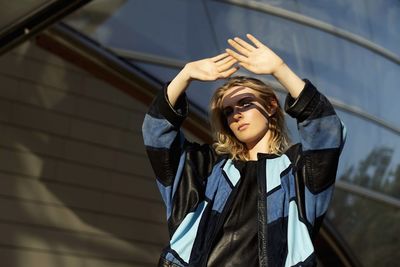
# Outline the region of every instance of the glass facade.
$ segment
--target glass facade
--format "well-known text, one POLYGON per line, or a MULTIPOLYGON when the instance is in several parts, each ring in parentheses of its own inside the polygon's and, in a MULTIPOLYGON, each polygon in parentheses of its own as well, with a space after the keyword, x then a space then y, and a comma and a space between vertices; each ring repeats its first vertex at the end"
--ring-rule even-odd
POLYGON ((396 25, 400 25, 400 6, 397 0, 378 1, 372 0, 356 0, 352 1, 338 0, 333 1, 325 0, 320 1, 304 0, 257 0, 253 2, 265 3, 320 20, 363 37, 399 55, 400 51, 399 45, 400 41, 399 27, 396 25))
MULTIPOLYGON (((130 60, 165 83, 178 73, 179 67, 157 65, 157 59, 166 58, 172 61, 186 62, 218 54, 227 46, 226 39, 237 36, 244 37, 249 31, 281 56, 296 73, 311 80, 322 92, 338 104, 336 108, 347 128, 348 136, 339 167, 338 179, 343 185, 338 187, 328 216, 364 266, 395 266, 400 260, 400 256, 397 252, 400 248, 400 228, 398 224, 400 217, 400 119, 397 113, 397 104, 400 94, 398 87, 400 83, 400 2, 395 0, 385 1, 359 0, 350 2, 341 0, 329 1, 283 1, 277 0, 265 1, 157 1, 153 0, 117 1, 113 4, 98 0, 69 17, 65 22, 110 49, 122 49, 146 56, 153 56, 152 62, 139 62, 132 56, 130 60), (268 10, 276 8, 285 14, 302 15, 303 20, 312 19, 317 26, 312 26, 274 14, 268 10), (364 42, 371 43, 395 56, 390 58, 370 49, 364 42), (337 30, 345 31, 355 38, 362 39, 361 44, 334 34, 337 30), (257 10, 246 6, 238 6, 234 2, 259 4, 262 8, 257 10), (331 31, 318 29, 318 23, 331 26, 331 31), (357 191, 345 185, 353 185, 364 193, 357 191), (94 20, 96 14, 102 14, 101 19, 94 20)), ((208 103, 214 88, 222 82, 201 83, 197 81, 188 91, 189 98, 206 116, 208 103)), ((295 140, 296 132, 293 121, 288 121, 295 140)), ((269 81, 270 77, 257 77, 269 81)))

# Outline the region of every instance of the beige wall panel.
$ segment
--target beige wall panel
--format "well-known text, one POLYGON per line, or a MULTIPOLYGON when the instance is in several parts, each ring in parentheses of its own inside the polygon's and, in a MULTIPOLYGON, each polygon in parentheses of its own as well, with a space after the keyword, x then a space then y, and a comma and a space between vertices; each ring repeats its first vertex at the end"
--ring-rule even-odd
POLYGON ((142 122, 140 122, 140 126, 136 126, 140 129, 136 131, 138 132, 131 132, 123 131, 121 132, 120 145, 124 150, 127 150, 137 155, 142 155, 146 157, 147 157, 147 155, 145 151, 145 147, 143 143, 143 140, 141 132, 141 126, 142 122))
POLYGON ((11 115, 12 103, 9 102, 4 100, 0 99, 0 121, 9 121, 10 115, 11 115))
MULTIPOLYGON (((1 148, 0 159, 1 163, 0 168, 2 171, 9 172, 17 174, 27 175, 36 177, 40 177, 43 175, 47 177, 53 177, 56 172, 56 161, 52 159, 44 159, 39 156, 34 154, 16 150, 10 149, 1 148)), ((23 144, 18 144, 17 142, 16 146, 23 146, 23 144)), ((28 149, 25 146, 24 149, 28 149)))
POLYGON ((0 261, 2 266, 35 266, 46 267, 93 266, 100 267, 155 266, 162 248, 168 240, 164 205, 159 194, 150 165, 145 152, 141 134, 141 127, 147 107, 106 83, 93 77, 84 71, 30 43, 26 43, 0 58, 0 153, 0 261))
MULTIPOLYGON (((35 187, 39 192, 42 186, 51 187, 51 189, 57 191, 64 190, 64 194, 71 191, 72 198, 79 193, 83 195, 92 195, 93 193, 110 194, 120 195, 119 196, 153 202, 164 206, 158 195, 158 191, 154 183, 153 179, 126 175, 110 172, 109 175, 94 168, 90 168, 74 165, 65 165, 65 170, 70 172, 62 174, 67 176, 54 175, 50 175, 50 177, 25 175, 4 170, 0 171, 0 192, 4 195, 26 197, 32 194, 32 199, 44 201, 51 203, 52 199, 46 199, 46 194, 38 194, 34 191, 35 187), (93 177, 93 179, 86 179, 86 177, 81 175, 82 173, 92 175, 87 178, 93 177), (23 192, 15 192, 14 188, 18 188, 23 192), (84 178, 74 180, 72 177, 82 177, 84 178)), ((56 168, 59 169, 58 165, 56 168)))
MULTIPOLYGON (((42 130, 35 129, 30 126, 19 125, 15 120, 10 123, 0 123, 0 130, 2 133, 2 137, 0 140, 0 145, 19 150, 30 151, 48 156, 61 157, 65 157, 71 159, 75 158, 66 156, 65 151, 66 142, 71 146, 86 147, 86 150, 91 150, 91 147, 102 148, 106 151, 109 150, 115 150, 124 153, 131 153, 140 156, 146 156, 141 134, 136 134, 132 132, 81 120, 71 119, 71 134, 67 136, 62 136, 64 134, 57 134, 42 130)), ((33 125, 35 128, 37 125, 33 125)))
POLYGON ((37 201, 48 204, 65 205, 71 207, 75 207, 97 211, 102 211, 103 207, 102 203, 104 198, 102 192, 97 190, 91 190, 74 186, 69 186, 62 184, 46 181, 22 178, 12 175, 0 174, 0 195, 26 200, 37 201))
POLYGON ((105 190, 107 184, 107 180, 111 179, 113 172, 101 169, 99 169, 94 166, 90 166, 79 164, 79 165, 72 162, 59 161, 57 164, 57 173, 54 179, 61 182, 70 184, 79 185, 86 187, 93 188, 101 190, 105 190))
POLYGON ((118 153, 116 156, 116 168, 121 171, 129 173, 147 177, 154 177, 154 174, 150 166, 150 162, 149 161, 145 156, 141 155, 130 154, 124 153, 118 153))
POLYGON ((94 235, 102 237, 107 237, 112 236, 120 238, 122 240, 132 240, 136 242, 142 241, 145 244, 156 244, 161 245, 166 244, 167 236, 164 224, 146 219, 139 219, 102 212, 97 212, 76 208, 71 213, 71 207, 59 205, 50 205, 47 203, 34 202, 29 200, 24 200, 1 197, 0 198, 0 211, 8 213, 0 213, 0 222, 6 224, 15 225, 19 230, 23 225, 51 229, 61 231, 94 235))
POLYGON ((131 112, 130 116, 129 123, 130 121, 129 128, 132 132, 138 133, 141 133, 141 129, 144 118, 145 117, 141 115, 144 114, 147 112, 147 107, 143 112, 139 113, 138 112, 132 113, 131 112))
POLYGON ((76 208, 98 212, 103 212, 120 216, 126 216, 130 218, 142 219, 162 223, 164 220, 164 206, 160 201, 141 198, 137 198, 129 196, 117 194, 109 191, 105 192, 61 184, 45 181, 20 178, 13 175, 6 176, 5 174, 0 174, 0 195, 14 198, 39 202, 44 204, 55 205, 64 205, 72 208, 76 208))
POLYGON ((121 130, 119 129, 93 123, 75 119, 71 120, 70 132, 70 136, 73 138, 79 139, 99 144, 106 146, 117 148, 119 147, 119 141, 121 134, 121 130))
POLYGON ((34 84, 29 81, 19 81, 18 92, 16 96, 16 100, 20 102, 44 109, 49 109, 53 112, 59 114, 66 114, 71 115, 75 114, 77 97, 74 95, 66 91, 40 84, 34 84))
POLYGON ((27 266, 37 267, 42 266, 57 266, 64 267, 68 266, 81 267, 86 267, 85 263, 86 259, 83 257, 67 255, 60 255, 49 253, 45 251, 31 250, 22 248, 8 247, 0 247, 0 258, 4 266, 26 267, 27 266))
POLYGON ((67 71, 71 70, 77 72, 82 72, 82 69, 74 65, 70 64, 63 59, 44 50, 37 47, 32 41, 27 41, 26 43, 20 44, 18 48, 11 51, 10 52, 11 55, 23 57, 26 60, 32 60, 38 62, 44 63, 47 65, 64 68, 67 71))
POLYGON ((44 226, 51 228, 74 230, 72 231, 91 233, 101 233, 96 226, 89 225, 86 221, 94 221, 98 220, 98 214, 96 213, 79 210, 72 210, 64 205, 50 205, 47 203, 43 203, 31 201, 26 201, 18 199, 1 197, 0 200, 0 220, 3 222, 10 222, 10 224, 15 224, 16 228, 14 232, 18 232, 19 225, 22 224, 44 226))
POLYGON ((130 121, 129 122, 131 112, 135 112, 131 109, 128 109, 123 107, 109 104, 110 103, 99 102, 94 99, 84 98, 82 97, 77 100, 77 106, 76 113, 85 118, 99 122, 108 125, 126 129, 129 127, 130 121))
POLYGON ((0 248, 0 257, 4 266, 13 266, 22 267, 31 266, 33 267, 46 266, 69 267, 67 266, 80 267, 154 267, 155 263, 150 264, 136 261, 132 262, 128 262, 115 259, 100 258, 86 257, 78 255, 64 254, 55 254, 51 252, 45 251, 16 248, 0 248))
POLYGON ((105 212, 119 215, 123 216, 127 216, 130 218, 135 218, 140 219, 144 218, 149 221, 163 223, 165 219, 165 215, 164 208, 163 204, 159 202, 147 201, 140 200, 107 193, 104 197, 105 198, 104 205, 104 210, 105 212))
POLYGON ((20 86, 19 81, 14 78, 9 77, 8 75, 4 75, 0 74, 0 78, 2 82, 1 86, 2 86, 1 90, 0 91, 0 98, 11 99, 17 99, 17 94, 20 86))
POLYGON ((42 61, 30 60, 26 60, 24 63, 25 74, 24 77, 27 80, 44 85, 75 92, 81 92, 82 90, 81 82, 83 78, 83 72, 68 70, 64 67, 47 64, 42 61))
POLYGON ((106 189, 107 180, 113 175, 113 171, 111 171, 100 169, 95 166, 89 166, 81 164, 76 164, 72 162, 58 161, 57 164, 57 173, 55 177, 51 177, 58 181, 69 184, 78 185, 95 189, 102 190, 106 189))
POLYGON ((154 200, 160 203, 163 203, 159 196, 159 192, 157 188, 154 184, 155 182, 153 178, 137 177, 130 175, 121 174, 113 173, 112 177, 106 181, 106 188, 112 192, 116 192, 124 194, 131 196, 141 197, 141 198, 154 200))
POLYGON ((86 96, 106 102, 106 103, 110 103, 133 110, 139 112, 144 112, 148 109, 146 106, 136 101, 132 98, 127 96, 122 91, 113 92, 112 86, 98 79, 94 79, 88 76, 85 76, 82 83, 83 83, 85 89, 82 93, 86 96))
POLYGON ((125 261, 138 261, 152 263, 159 253, 159 245, 157 245, 141 242, 136 242, 132 240, 124 240, 116 238, 112 236, 99 236, 81 233, 70 232, 33 226, 20 225, 17 233, 12 231, 15 226, 10 224, 0 223, 0 233, 3 238, 0 242, 1 246, 7 246, 25 248, 33 250, 46 250, 53 253, 62 254, 72 254, 89 257, 96 257, 100 258, 105 256, 111 259, 117 259, 125 261))
POLYGON ((69 132, 70 124, 70 118, 53 112, 53 113, 43 109, 32 106, 26 106, 19 103, 14 102, 12 108, 11 121, 16 124, 33 128, 34 129, 41 130, 52 133, 60 134, 64 134, 69 132))
POLYGON ((97 146, 87 143, 76 142, 72 140, 66 140, 66 146, 64 158, 70 161, 75 162, 81 162, 79 163, 110 169, 115 169, 115 160, 117 152, 116 150, 111 150, 104 147, 97 146))
POLYGON ((0 145, 16 151, 23 151, 34 154, 38 154, 50 156, 59 157, 64 153, 65 147, 65 139, 49 134, 44 133, 40 131, 33 131, 29 128, 23 126, 0 123, 0 133, 1 131, 0 145))
POLYGON ((10 75, 14 77, 19 77, 24 78, 24 77, 26 70, 24 63, 26 62, 26 59, 21 55, 17 55, 13 53, 7 53, 2 55, 0 59, 2 68, 1 69, 1 74, 4 75, 10 75))

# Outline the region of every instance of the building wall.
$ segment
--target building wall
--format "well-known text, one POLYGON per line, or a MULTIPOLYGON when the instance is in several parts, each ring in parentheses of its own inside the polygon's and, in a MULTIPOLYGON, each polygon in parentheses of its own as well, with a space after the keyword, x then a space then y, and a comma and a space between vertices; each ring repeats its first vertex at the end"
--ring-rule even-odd
MULTIPOLYGON (((399 57, 400 53, 400 0, 377 1, 373 0, 333 1, 294 0, 228 1, 137 0, 124 2, 116 12, 104 7, 101 1, 93 1, 64 20, 70 26, 106 47, 121 49, 132 52, 129 57, 134 63, 161 80, 167 81, 173 78, 178 71, 175 63, 192 61, 218 54, 228 46, 227 39, 237 36, 247 40, 245 33, 251 33, 273 50, 301 77, 310 79, 317 88, 336 103, 336 109, 347 128, 347 140, 339 164, 335 194, 327 216, 362 264, 367 267, 384 266, 397 266, 400 261, 400 228, 396 222, 400 222, 400 146, 399 137, 400 119, 398 112, 400 73, 399 57), (150 55, 149 60, 155 64, 142 63, 132 59, 138 55, 150 55), (170 67, 165 66, 166 58, 170 60, 170 67), (255 10, 253 6, 259 6, 261 10, 255 10), (104 18, 99 22, 99 14, 104 18)), ((198 83, 194 82, 187 91, 188 99, 205 111, 212 93, 221 83, 217 82, 198 83)), ((289 120, 293 139, 298 140, 295 122, 289 120)), ((236 74, 250 75, 241 68, 236 74)), ((261 75, 256 77, 267 81, 269 76, 261 75)))
POLYGON ((0 261, 2 266, 38 266, 42 267, 85 266, 155 266, 161 249, 167 240, 164 206, 158 193, 142 142, 141 127, 146 107, 109 85, 93 77, 84 71, 39 48, 32 43, 25 43, 0 58, 0 234, 0 261))

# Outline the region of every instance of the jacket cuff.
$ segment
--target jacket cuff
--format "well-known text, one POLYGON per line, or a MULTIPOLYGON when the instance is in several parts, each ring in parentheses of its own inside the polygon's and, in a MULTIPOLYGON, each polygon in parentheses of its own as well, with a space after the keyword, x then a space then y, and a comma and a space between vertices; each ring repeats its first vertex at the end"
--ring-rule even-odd
POLYGON ((172 124, 176 127, 180 127, 186 117, 188 113, 188 103, 187 98, 184 92, 178 99, 174 108, 168 98, 167 93, 167 89, 169 82, 164 85, 162 90, 159 93, 157 97, 157 104, 160 114, 172 124))
POLYGON ((295 99, 289 94, 287 95, 285 103, 285 110, 291 117, 295 118, 300 122, 305 120, 309 114, 307 111, 314 109, 311 106, 315 105, 315 101, 312 101, 315 96, 318 95, 318 92, 314 85, 308 80, 304 78, 305 85, 300 95, 295 99))

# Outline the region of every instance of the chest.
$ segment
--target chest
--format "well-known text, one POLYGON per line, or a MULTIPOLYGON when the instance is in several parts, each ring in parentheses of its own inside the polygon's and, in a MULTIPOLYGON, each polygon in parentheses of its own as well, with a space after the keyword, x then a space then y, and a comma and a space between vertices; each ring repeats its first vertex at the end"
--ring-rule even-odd
POLYGON ((292 180, 292 164, 286 154, 276 158, 259 160, 256 164, 246 165, 243 169, 235 162, 229 159, 216 165, 207 180, 205 194, 206 198, 212 202, 212 210, 222 213, 225 206, 233 202, 233 197, 238 196, 238 192, 242 184, 246 185, 247 190, 252 190, 251 194, 256 194, 258 199, 265 200, 266 207, 271 218, 276 217, 278 213, 281 217, 285 209, 285 202, 288 202, 291 196, 292 180), (249 183, 250 179, 253 183, 249 183))

